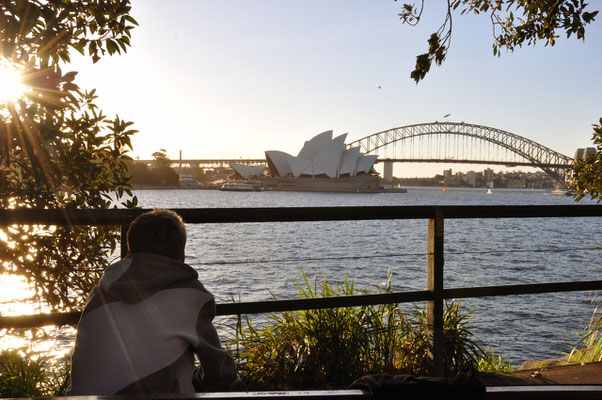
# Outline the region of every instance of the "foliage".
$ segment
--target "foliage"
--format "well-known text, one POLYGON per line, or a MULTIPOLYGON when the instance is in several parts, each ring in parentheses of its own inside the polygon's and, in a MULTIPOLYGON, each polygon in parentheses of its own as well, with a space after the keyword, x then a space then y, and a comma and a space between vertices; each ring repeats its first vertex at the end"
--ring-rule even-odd
POLYGON ((171 160, 167 155, 165 149, 161 149, 153 153, 152 155, 155 160, 156 164, 156 168, 152 172, 158 184, 165 185, 177 185, 179 182, 179 176, 170 166, 171 160))
POLYGON ((137 162, 128 162, 128 170, 132 176, 130 183, 133 185, 177 185, 179 182, 179 175, 169 166, 165 167, 161 166, 157 168, 149 168, 145 163, 137 162))
POLYGON ((574 167, 575 186, 577 191, 576 200, 580 200, 587 195, 594 199, 598 198, 598 202, 602 201, 602 118, 600 118, 600 124, 593 126, 594 131, 592 139, 596 147, 596 153, 588 156, 586 160, 576 160, 574 167))
POLYGON ((485 349, 483 355, 479 359, 477 363, 477 370, 481 372, 513 372, 512 361, 504 361, 501 355, 496 357, 493 347, 490 349, 485 349))
POLYGON ((152 156, 155 160, 156 164, 162 167, 169 167, 170 163, 170 160, 166 153, 166 149, 160 149, 160 150, 153 153, 152 156))
MULTIPOLYGON (((367 374, 380 372, 394 374, 403 373, 426 374, 428 333, 425 310, 417 308, 412 312, 406 313, 396 304, 382 305, 309 310, 304 310, 271 314, 268 322, 261 328, 255 327, 248 317, 236 327, 236 336, 229 342, 229 349, 237 360, 239 374, 251 390, 302 388, 337 388, 346 387, 355 379, 367 374)), ((445 361, 447 373, 451 374, 458 371, 467 363, 478 364, 483 354, 479 342, 469 331, 466 316, 462 315, 459 301, 447 305, 444 319, 445 361)), ((325 279, 319 290, 315 283, 313 289, 304 273, 305 286, 298 285, 300 299, 368 294, 367 290, 355 290, 353 282, 345 281, 331 286, 325 279)), ((391 292, 390 280, 383 292, 391 292)))
MULTIPOLYGON (((555 39, 559 37, 557 31, 563 31, 569 39, 573 34, 579 39, 585 39, 585 26, 594 21, 598 11, 586 11, 587 4, 582 0, 561 0, 555 1, 537 0, 448 0, 446 16, 442 25, 428 38, 428 52, 417 56, 415 69, 411 74, 411 78, 418 82, 424 78, 429 71, 433 61, 439 66, 445 59, 451 43, 453 20, 453 12, 459 8, 461 13, 488 14, 491 20, 493 29, 493 51, 494 55, 500 56, 503 48, 512 52, 516 47, 520 47, 524 44, 533 45, 538 41, 542 41, 547 45, 554 46, 555 39)), ((420 7, 405 2, 399 15, 402 22, 414 26, 420 22, 424 8, 424 0, 422 0, 420 7)))
POLYGON ((202 183, 206 182, 208 179, 208 175, 204 170, 203 168, 197 167, 198 168, 194 168, 193 174, 197 181, 197 182, 202 183))
MULTIPOLYGON (((418 82, 425 77, 434 61, 438 66, 444 61, 451 44, 453 13, 459 8, 461 13, 489 14, 493 29, 493 54, 499 56, 504 48, 511 52, 524 44, 533 45, 542 40, 545 45, 553 46, 561 31, 569 38, 573 35, 578 39, 585 40, 585 27, 594 21, 599 11, 586 11, 588 4, 583 0, 448 0, 444 23, 428 38, 428 52, 417 56, 415 68, 411 73, 411 78, 418 82)), ((602 135, 599 125, 594 125, 594 142, 597 146, 597 153, 584 161, 579 161, 574 168, 577 195, 576 200, 580 200, 587 194, 599 201, 602 187, 602 135)), ((399 15, 402 22, 414 26, 420 22, 424 8, 424 0, 422 0, 420 7, 405 2, 399 15)))
POLYGON ((69 384, 70 379, 68 358, 64 363, 54 364, 50 363, 48 358, 35 353, 28 349, 13 350, 2 350, 0 353, 0 397, 14 397, 53 396, 63 396, 69 384))
MULTIPOLYGON (((0 102, 0 207, 5 208, 107 208, 118 202, 127 207, 136 207, 136 199, 129 190, 127 166, 127 152, 131 147, 130 136, 136 132, 131 127, 132 123, 118 118, 108 119, 95 104, 95 90, 83 91, 75 83, 76 72, 62 73, 62 63, 69 62, 71 49, 90 56, 95 63, 101 55, 124 52, 130 42, 130 31, 136 23, 128 14, 130 7, 128 0, 102 1, 25 0, 17 1, 0 0, 0 60, 21 72, 23 84, 30 88, 14 101, 0 102)), ((22 275, 34 286, 36 293, 55 309, 71 309, 79 306, 107 263, 107 256, 115 250, 118 234, 114 227, 96 227, 0 226, 0 271, 22 275)))
POLYGON ((74 49, 83 54, 88 54, 96 63, 102 55, 125 52, 130 44, 131 30, 138 23, 128 14, 131 8, 129 0, 100 1, 96 0, 81 0, 74 2, 59 0, 0 0, 0 27, 3 57, 11 57, 15 62, 26 63, 35 55, 41 68, 55 66, 62 62, 70 62, 70 49, 74 49))
POLYGON ((585 334, 578 345, 567 355, 567 363, 577 363, 602 362, 602 310, 600 307, 596 307, 592 315, 585 334))

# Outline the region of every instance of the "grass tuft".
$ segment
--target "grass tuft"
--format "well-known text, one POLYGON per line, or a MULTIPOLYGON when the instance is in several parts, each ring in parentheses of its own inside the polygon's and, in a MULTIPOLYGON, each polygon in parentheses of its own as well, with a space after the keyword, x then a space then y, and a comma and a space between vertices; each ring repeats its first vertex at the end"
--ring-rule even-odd
POLYGON ((579 364, 602 361, 602 310, 599 305, 594 310, 586 331, 583 337, 579 343, 567 356, 567 364, 573 364, 577 363, 579 364))

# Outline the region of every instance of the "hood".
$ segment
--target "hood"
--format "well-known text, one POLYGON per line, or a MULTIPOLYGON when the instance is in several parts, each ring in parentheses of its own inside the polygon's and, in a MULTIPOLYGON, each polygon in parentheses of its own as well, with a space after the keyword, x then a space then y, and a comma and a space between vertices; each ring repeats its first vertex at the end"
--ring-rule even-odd
POLYGON ((180 261, 156 254, 140 252, 131 254, 118 262, 108 267, 99 283, 100 288, 113 299, 133 304, 141 301, 160 290, 173 286, 190 286, 190 284, 201 286, 198 280, 198 273, 190 266, 180 261))

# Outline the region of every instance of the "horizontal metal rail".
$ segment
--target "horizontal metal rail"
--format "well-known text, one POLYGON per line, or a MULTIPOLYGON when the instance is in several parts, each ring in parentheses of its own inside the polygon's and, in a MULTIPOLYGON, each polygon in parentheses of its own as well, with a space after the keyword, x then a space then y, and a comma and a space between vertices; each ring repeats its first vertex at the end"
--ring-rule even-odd
MULTIPOLYGON (((173 209, 188 223, 225 223, 270 222, 321 221, 354 220, 428 219, 433 218, 439 213, 446 219, 471 218, 537 218, 560 217, 602 217, 602 205, 545 205, 507 206, 503 205, 481 206, 470 206, 403 206, 307 207, 255 208, 227 208, 173 209)), ((1 209, 0 214, 0 225, 24 225, 28 224, 43 225, 126 225, 138 215, 150 210, 146 209, 97 209, 93 210, 73 209, 53 209, 43 210, 21 209, 1 209)))
MULTIPOLYGON (((388 206, 366 207, 318 207, 173 209, 188 223, 232 223, 365 220, 428 219, 427 290, 335 297, 232 303, 223 303, 216 306, 218 315, 252 314, 301 310, 414 302, 426 302, 431 341, 429 348, 430 372, 434 375, 441 375, 443 368, 442 351, 443 299, 459 298, 518 295, 558 292, 602 290, 602 280, 459 288, 444 288, 443 262, 444 258, 443 229, 445 219, 595 217, 602 217, 602 205, 546 205, 542 206, 388 206)), ((136 216, 150 210, 144 209, 113 209, 91 210, 71 209, 51 210, 5 209, 0 211, 0 225, 115 225, 121 227, 123 257, 127 248, 125 240, 128 225, 136 216)), ((23 328, 50 325, 75 325, 79 319, 79 312, 61 313, 0 317, 0 328, 23 328)))
MULTIPOLYGON (((429 291, 408 291, 376 294, 303 299, 276 300, 248 302, 222 303, 216 305, 216 315, 221 316, 227 315, 252 314, 346 307, 352 307, 398 303, 419 302, 433 300, 433 294, 429 291)), ((561 292, 602 290, 602 280, 590 281, 564 282, 480 287, 443 289, 443 298, 448 299, 520 295, 561 292)), ((77 325, 80 316, 80 312, 58 313, 0 317, 0 329, 7 328, 22 328, 39 327, 49 325, 77 325)))

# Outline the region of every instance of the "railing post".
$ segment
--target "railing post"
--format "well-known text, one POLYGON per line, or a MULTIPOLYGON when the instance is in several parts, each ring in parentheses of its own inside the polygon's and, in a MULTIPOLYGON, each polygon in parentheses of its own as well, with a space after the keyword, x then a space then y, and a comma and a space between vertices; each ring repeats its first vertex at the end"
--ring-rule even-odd
POLYGON ((120 255, 121 253, 121 258, 125 258, 127 255, 127 232, 129 227, 129 223, 125 223, 121 225, 121 245, 120 243, 121 248, 120 255))
POLYGON ((436 217, 428 219, 428 248, 427 281, 427 289, 433 294, 433 299, 427 301, 427 322, 429 334, 428 353, 428 374, 432 376, 444 376, 444 370, 443 312, 443 280, 444 250, 444 217, 441 208, 435 207, 436 217))

